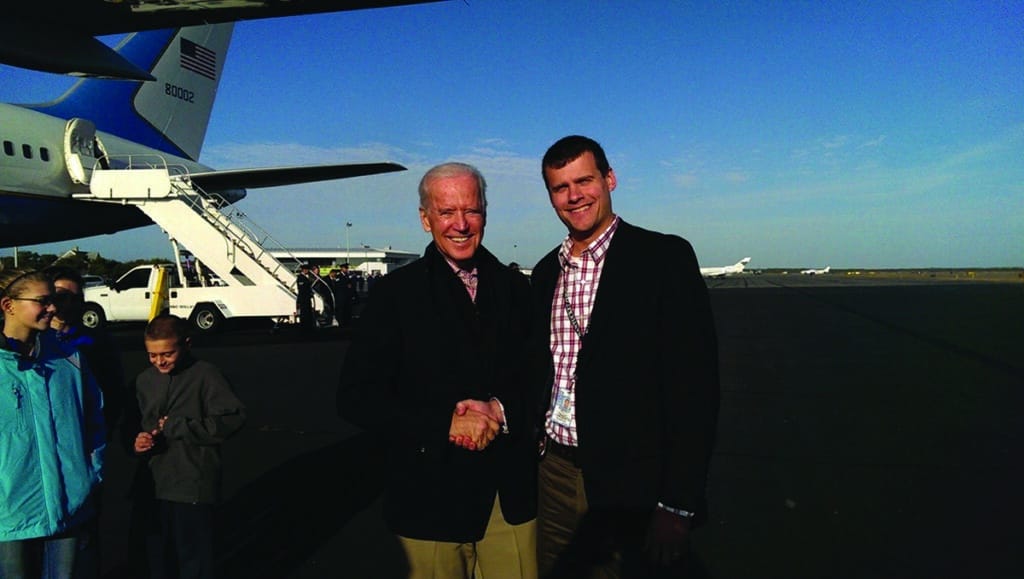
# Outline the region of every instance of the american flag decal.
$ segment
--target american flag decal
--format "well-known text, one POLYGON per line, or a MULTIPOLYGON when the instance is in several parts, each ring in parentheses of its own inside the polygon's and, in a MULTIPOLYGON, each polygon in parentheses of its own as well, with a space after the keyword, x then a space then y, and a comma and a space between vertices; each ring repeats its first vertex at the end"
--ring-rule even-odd
POLYGON ((215 81, 216 73, 216 52, 208 49, 185 38, 180 38, 180 67, 215 81))

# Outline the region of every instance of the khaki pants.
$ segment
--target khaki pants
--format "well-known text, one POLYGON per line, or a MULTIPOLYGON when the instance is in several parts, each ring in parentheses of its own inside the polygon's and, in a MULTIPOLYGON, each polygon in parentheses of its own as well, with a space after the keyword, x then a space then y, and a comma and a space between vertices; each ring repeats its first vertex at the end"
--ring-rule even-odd
POLYGON ((581 525, 589 509, 585 491, 582 471, 570 461, 549 451, 544 457, 539 468, 538 525, 538 563, 540 576, 555 578, 555 574, 592 579, 618 579, 621 575, 621 553, 604 537, 598 536, 601 530, 588 527, 581 529, 581 525), (554 571, 557 562, 559 571, 554 571))
POLYGON ((667 566, 652 565, 644 548, 644 541, 651 516, 650 511, 621 508, 591 509, 585 495, 583 472, 569 460, 549 451, 540 463, 537 530, 539 573, 543 579, 672 579, 680 578, 697 579, 707 578, 707 572, 700 560, 692 553, 667 566))
POLYGON ((537 537, 536 520, 518 525, 511 525, 505 521, 501 511, 499 497, 496 496, 494 505, 483 539, 474 543, 456 543, 413 539, 399 536, 399 540, 406 554, 410 568, 409 579, 537 579, 536 542, 537 537))

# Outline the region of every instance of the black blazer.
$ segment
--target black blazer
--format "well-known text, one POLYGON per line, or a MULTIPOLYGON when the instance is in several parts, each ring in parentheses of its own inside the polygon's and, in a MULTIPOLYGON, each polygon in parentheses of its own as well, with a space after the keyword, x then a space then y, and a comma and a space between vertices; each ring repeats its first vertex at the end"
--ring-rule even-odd
MULTIPOLYGON (((717 343, 709 297, 691 245, 680 237, 639 229, 623 221, 619 224, 606 256, 589 326, 578 355, 576 393, 578 460, 583 471, 588 502, 595 507, 650 509, 659 503, 696 512, 699 519, 706 517, 705 483, 716 430, 719 401, 717 343)), ((561 270, 556 248, 541 260, 532 273, 535 320, 534 355, 538 356, 540 421, 550 402, 554 367, 549 348, 552 299, 561 270)))
POLYGON ((504 266, 482 246, 477 252, 478 284, 476 304, 433 243, 422 258, 387 275, 377 283, 360 318, 357 333, 345 357, 337 404, 341 417, 387 441, 388 469, 384 503, 385 518, 392 532, 408 538, 455 542, 473 542, 482 538, 498 491, 506 521, 517 525, 536 517, 536 450, 526 368, 530 297, 528 279, 504 266), (501 434, 483 451, 469 451, 456 447, 447 440, 455 403, 468 398, 488 400, 494 395, 504 404, 510 434, 501 434))

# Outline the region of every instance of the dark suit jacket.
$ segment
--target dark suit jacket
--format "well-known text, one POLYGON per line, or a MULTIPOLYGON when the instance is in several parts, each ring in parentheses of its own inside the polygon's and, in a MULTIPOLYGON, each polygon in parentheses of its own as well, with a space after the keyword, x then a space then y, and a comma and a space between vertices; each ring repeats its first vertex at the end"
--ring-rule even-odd
MULTIPOLYGON (((590 505, 613 508, 651 509, 660 501, 669 506, 696 512, 699 520, 706 516, 705 485, 716 428, 719 400, 717 343, 708 295, 691 245, 680 237, 652 232, 621 222, 608 249, 587 332, 578 357, 576 390, 577 452, 590 505)), ((549 347, 552 300, 561 271, 556 248, 539 262, 533 272, 536 349, 541 377, 540 405, 545 412, 550 402, 553 370, 549 347)))
POLYGON ((360 318, 356 336, 345 357, 338 398, 340 416, 388 441, 389 468, 384 510, 391 531, 408 538, 468 543, 482 539, 498 491, 507 522, 518 525, 536 517, 536 444, 526 371, 530 295, 527 278, 504 267, 482 246, 477 252, 478 286, 476 305, 433 243, 422 258, 387 275, 377 283, 360 318), (494 395, 504 404, 510 434, 500 434, 484 451, 469 451, 456 447, 447 440, 455 403, 468 398, 488 400, 494 395))

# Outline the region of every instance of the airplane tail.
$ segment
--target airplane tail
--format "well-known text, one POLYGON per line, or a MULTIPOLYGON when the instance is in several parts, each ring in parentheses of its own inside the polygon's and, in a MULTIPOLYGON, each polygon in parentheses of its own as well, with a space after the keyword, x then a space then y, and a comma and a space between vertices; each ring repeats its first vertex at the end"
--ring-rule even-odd
POLYGON ((27 107, 63 118, 84 118, 93 122, 98 130, 178 156, 197 161, 201 151, 233 28, 233 22, 173 29, 136 32, 127 37, 114 49, 123 57, 154 76, 156 81, 126 81, 90 78, 80 80, 56 101, 27 107))

